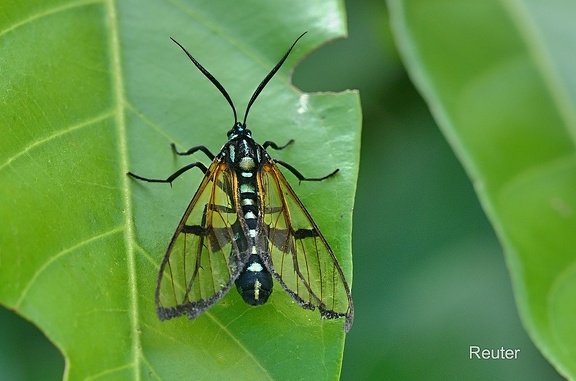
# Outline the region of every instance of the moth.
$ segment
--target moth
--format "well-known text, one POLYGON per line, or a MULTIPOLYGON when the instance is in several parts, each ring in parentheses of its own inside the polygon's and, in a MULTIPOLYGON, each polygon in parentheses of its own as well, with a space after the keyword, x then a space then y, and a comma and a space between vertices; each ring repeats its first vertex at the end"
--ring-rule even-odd
POLYGON ((192 162, 165 179, 151 179, 128 172, 129 176, 140 181, 170 184, 183 173, 197 167, 204 173, 204 177, 182 217, 168 246, 160 267, 155 294, 156 311, 161 321, 185 315, 190 319, 196 318, 224 297, 234 285, 246 303, 256 306, 266 303, 272 292, 275 280, 302 308, 313 310, 317 308, 322 317, 329 319, 344 318, 344 329, 347 333, 353 324, 354 309, 349 285, 333 251, 318 227, 278 167, 284 167, 301 181, 321 181, 336 175, 338 169, 323 177, 307 178, 292 166, 269 155, 267 149, 281 150, 292 144, 293 140, 281 146, 268 140, 261 145, 256 142, 246 124, 249 110, 266 85, 281 67, 303 33, 294 42, 285 54, 257 87, 247 105, 243 122, 238 121, 236 109, 227 91, 180 43, 173 39, 204 76, 210 80, 231 106, 234 117, 233 127, 227 132, 227 141, 216 156, 207 147, 200 145, 183 152, 171 144, 174 153, 185 157, 201 151, 212 161, 208 167, 201 162, 192 162))

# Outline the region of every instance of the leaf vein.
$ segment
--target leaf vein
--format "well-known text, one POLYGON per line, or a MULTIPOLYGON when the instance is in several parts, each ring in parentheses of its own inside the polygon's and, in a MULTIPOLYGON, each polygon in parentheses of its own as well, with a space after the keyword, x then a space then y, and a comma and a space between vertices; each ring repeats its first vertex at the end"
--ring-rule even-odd
POLYGON ((45 137, 30 144, 22 150, 7 159, 4 163, 0 164, 0 171, 9 165, 14 161, 25 154, 37 147, 47 143, 55 139, 73 132, 80 129, 90 126, 112 116, 112 112, 108 112, 86 121, 55 132, 45 137))
POLYGON ((127 260, 128 284, 127 290, 130 306, 129 322, 131 331, 131 348, 132 362, 134 369, 134 380, 139 381, 142 377, 140 365, 141 353, 141 331, 139 327, 138 293, 135 248, 135 236, 132 218, 133 213, 131 200, 129 192, 129 185, 127 173, 128 169, 127 135, 126 116, 127 102, 125 93, 120 50, 121 46, 118 13, 116 7, 120 5, 115 0, 108 0, 106 4, 110 28, 109 42, 111 51, 111 70, 113 88, 117 129, 120 169, 119 174, 125 213, 125 223, 124 238, 127 260))
POLYGON ((85 380, 95 380, 102 377, 112 375, 110 374, 116 373, 131 367, 133 366, 133 365, 129 363, 124 365, 113 368, 107 369, 99 373, 86 378, 85 380))
POLYGON ((102 0, 89 0, 85 1, 72 2, 58 7, 48 8, 41 12, 35 13, 24 19, 11 25, 3 30, 0 31, 0 37, 37 20, 58 13, 67 11, 76 8, 88 5, 102 2, 102 0))
POLYGON ((107 231, 81 241, 70 247, 65 249, 54 255, 49 257, 49 259, 37 269, 23 289, 21 294, 15 304, 14 309, 18 310, 31 288, 42 273, 51 265, 62 257, 73 252, 81 247, 119 232, 123 230, 123 225, 107 231))

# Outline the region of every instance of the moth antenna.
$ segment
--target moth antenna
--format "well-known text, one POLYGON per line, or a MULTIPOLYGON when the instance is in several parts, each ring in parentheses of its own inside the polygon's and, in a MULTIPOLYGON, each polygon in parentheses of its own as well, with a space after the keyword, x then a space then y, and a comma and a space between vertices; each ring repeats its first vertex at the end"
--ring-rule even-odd
POLYGON ((206 77, 210 80, 226 99, 231 107, 234 115, 234 124, 238 123, 237 122, 237 113, 234 105, 228 93, 215 77, 198 62, 181 44, 174 39, 175 38, 170 37, 170 39, 180 47, 186 54, 189 58, 204 75, 206 77))
POLYGON ((304 32, 296 39, 288 50, 279 62, 275 66, 267 75, 258 86, 254 92, 247 106, 244 118, 243 124, 246 125, 247 116, 252 105, 261 92, 267 84, 276 73, 285 61, 289 54, 296 44, 307 32, 304 32))

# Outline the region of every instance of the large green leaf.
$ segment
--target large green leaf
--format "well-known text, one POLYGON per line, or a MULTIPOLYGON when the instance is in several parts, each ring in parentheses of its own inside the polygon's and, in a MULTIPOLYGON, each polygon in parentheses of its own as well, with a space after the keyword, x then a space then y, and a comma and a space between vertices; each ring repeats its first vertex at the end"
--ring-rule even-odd
POLYGON ((303 95, 287 80, 289 68, 316 46, 345 33, 342 3, 326 0, 288 2, 120 1, 60 1, 3 3, 0 13, 0 127, 2 134, 0 149, 0 302, 37 324, 65 355, 67 379, 173 379, 242 377, 248 379, 338 378, 344 340, 343 321, 320 321, 318 311, 303 311, 278 288, 267 305, 257 308, 245 305, 235 291, 194 322, 183 318, 160 323, 155 314, 153 295, 157 273, 165 247, 200 179, 200 173, 189 172, 171 186, 133 182, 124 175, 129 170, 149 177, 165 177, 192 160, 206 160, 201 154, 187 160, 174 157, 169 148, 170 141, 182 148, 203 144, 217 153, 233 123, 232 112, 218 91, 196 69, 169 37, 179 40, 219 79, 233 98, 241 116, 252 91, 300 33, 309 31, 252 108, 248 123, 257 141, 273 140, 282 143, 293 137, 297 143, 276 154, 308 176, 321 176, 339 167, 339 175, 323 183, 292 183, 332 245, 351 281, 351 215, 359 155, 360 110, 357 93, 303 95))
POLYGON ((390 4, 397 38, 410 73, 427 101, 439 124, 472 178, 479 196, 504 246, 520 312, 526 328, 541 351, 563 375, 576 379, 576 332, 573 327, 576 316, 576 191, 575 127, 576 79, 574 72, 576 24, 576 3, 563 1, 461 1, 391 0, 390 4))

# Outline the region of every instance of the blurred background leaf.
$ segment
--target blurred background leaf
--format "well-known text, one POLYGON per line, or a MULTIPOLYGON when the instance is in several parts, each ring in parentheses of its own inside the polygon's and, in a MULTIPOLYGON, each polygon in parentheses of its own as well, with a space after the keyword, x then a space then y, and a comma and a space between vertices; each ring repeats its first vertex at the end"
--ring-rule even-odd
POLYGON ((573 379, 576 375, 576 335, 572 327, 576 317, 576 275, 574 271, 574 255, 576 251, 576 202, 575 119, 576 76, 573 69, 576 28, 576 4, 563 1, 538 2, 530 1, 462 1, 457 4, 435 3, 419 0, 394 0, 390 2, 394 30, 410 74, 429 106, 440 127, 465 167, 505 249, 505 255, 521 317, 533 340, 561 374, 573 379))

